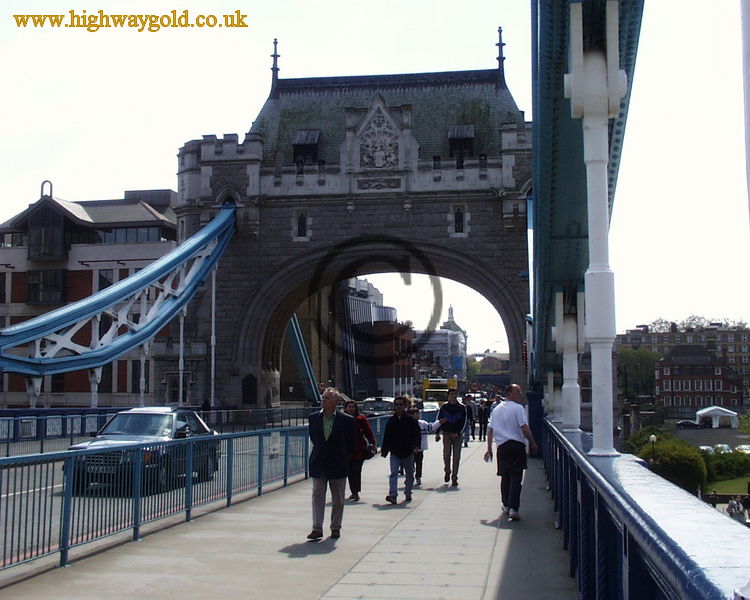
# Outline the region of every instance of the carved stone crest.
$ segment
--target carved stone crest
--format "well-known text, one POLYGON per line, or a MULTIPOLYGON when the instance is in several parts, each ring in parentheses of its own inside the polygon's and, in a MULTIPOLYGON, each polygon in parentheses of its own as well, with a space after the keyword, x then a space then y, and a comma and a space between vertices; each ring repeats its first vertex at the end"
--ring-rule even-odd
POLYGON ((401 178, 382 178, 370 179, 357 179, 357 188, 361 190, 380 189, 398 189, 401 185, 401 178))
POLYGON ((380 107, 378 107, 369 122, 360 135, 360 167, 365 168, 397 168, 399 164, 399 138, 391 125, 384 115, 380 107))

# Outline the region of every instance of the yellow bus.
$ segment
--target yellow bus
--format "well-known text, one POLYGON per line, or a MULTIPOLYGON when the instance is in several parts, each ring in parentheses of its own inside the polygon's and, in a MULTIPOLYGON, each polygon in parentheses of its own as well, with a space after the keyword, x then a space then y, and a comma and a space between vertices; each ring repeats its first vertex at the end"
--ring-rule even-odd
POLYGON ((448 394, 450 391, 457 392, 458 384, 458 380, 451 378, 428 378, 422 380, 422 398, 423 402, 438 402, 440 405, 448 400, 448 394))

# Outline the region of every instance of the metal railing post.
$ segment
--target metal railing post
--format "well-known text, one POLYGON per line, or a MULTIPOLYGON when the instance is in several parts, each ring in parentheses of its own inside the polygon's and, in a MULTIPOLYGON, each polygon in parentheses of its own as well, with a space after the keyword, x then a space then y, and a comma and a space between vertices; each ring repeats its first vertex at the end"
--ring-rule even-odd
POLYGON ((59 546, 60 548, 60 567, 67 566, 69 555, 72 513, 74 470, 74 457, 70 456, 65 459, 65 468, 64 489, 61 522, 59 546))
POLYGON ((226 506, 228 507, 231 505, 233 489, 233 473, 234 453, 233 449, 234 443, 234 437, 227 438, 227 463, 226 486, 226 506))
POLYGON ((289 449, 289 432, 285 430, 284 435, 284 452, 283 475, 283 486, 286 487, 288 482, 288 471, 289 449))
POLYGON ((142 484, 143 480, 143 455, 144 449, 140 448, 136 453, 133 475, 132 489, 133 495, 132 513, 133 527, 133 541, 140 541, 140 529, 142 517, 141 513, 143 488, 142 484))
POLYGON ((194 442, 185 442, 185 453, 186 457, 185 464, 185 490, 184 494, 186 521, 190 521, 192 517, 193 476, 193 456, 194 442))
POLYGON ((257 495, 261 497, 262 493, 264 472, 264 434, 261 432, 258 436, 258 464, 257 468, 258 478, 258 488, 257 495))

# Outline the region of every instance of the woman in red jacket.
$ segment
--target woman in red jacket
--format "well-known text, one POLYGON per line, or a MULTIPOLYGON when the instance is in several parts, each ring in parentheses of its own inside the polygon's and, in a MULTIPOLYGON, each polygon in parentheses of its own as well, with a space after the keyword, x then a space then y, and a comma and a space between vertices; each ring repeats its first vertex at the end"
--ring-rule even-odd
POLYGON ((364 415, 359 414, 358 407, 355 401, 349 399, 344 406, 344 411, 355 419, 355 443, 354 450, 349 457, 349 473, 348 477, 351 494, 348 499, 358 501, 361 488, 361 476, 362 466, 365 459, 365 449, 370 448, 373 454, 377 454, 377 448, 375 436, 367 419, 364 415))

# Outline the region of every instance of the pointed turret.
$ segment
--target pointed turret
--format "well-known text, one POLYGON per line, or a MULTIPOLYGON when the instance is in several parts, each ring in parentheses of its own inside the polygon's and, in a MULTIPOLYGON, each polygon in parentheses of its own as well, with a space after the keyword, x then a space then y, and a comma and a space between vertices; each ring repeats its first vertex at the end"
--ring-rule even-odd
POLYGON ((498 73, 497 88, 500 89, 507 88, 504 72, 504 57, 503 48, 505 45, 502 40, 502 28, 498 26, 498 31, 499 41, 495 44, 498 48, 498 73))
POLYGON ((274 53, 270 55, 273 59, 273 63, 271 68, 272 72, 272 84, 270 93, 269 98, 278 98, 278 74, 279 70, 278 63, 278 59, 280 56, 277 51, 277 46, 278 42, 275 37, 273 42, 274 46, 274 53))

